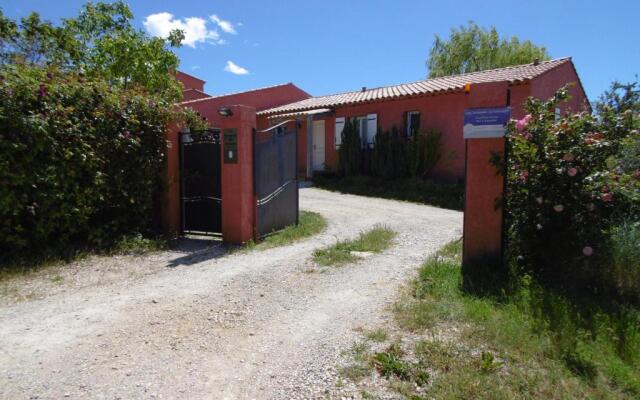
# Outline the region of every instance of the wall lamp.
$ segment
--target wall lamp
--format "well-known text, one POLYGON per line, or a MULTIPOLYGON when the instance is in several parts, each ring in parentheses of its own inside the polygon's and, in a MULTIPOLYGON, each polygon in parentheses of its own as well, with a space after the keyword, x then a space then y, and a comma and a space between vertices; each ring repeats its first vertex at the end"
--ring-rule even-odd
POLYGON ((230 107, 224 106, 226 107, 220 107, 218 110, 218 114, 223 117, 228 117, 233 116, 233 113, 230 107))

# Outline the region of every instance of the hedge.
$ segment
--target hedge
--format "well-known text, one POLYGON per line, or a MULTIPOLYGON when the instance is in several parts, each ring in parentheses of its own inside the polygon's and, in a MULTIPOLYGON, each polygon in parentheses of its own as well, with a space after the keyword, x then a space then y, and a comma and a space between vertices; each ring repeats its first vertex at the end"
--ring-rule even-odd
POLYGON ((165 127, 178 116, 171 105, 159 97, 134 88, 118 89, 97 78, 88 78, 76 73, 63 73, 53 69, 15 65, 0 69, 0 202, 0 264, 13 262, 17 259, 67 251, 78 246, 108 246, 123 235, 153 232, 161 191, 161 175, 164 165, 166 146, 164 137, 165 127))

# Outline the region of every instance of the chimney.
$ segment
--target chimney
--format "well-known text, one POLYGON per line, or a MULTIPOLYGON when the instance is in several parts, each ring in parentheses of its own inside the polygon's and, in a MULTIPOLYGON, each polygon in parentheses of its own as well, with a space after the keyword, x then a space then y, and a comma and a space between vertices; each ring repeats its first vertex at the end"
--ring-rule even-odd
POLYGON ((540 64, 540 60, 539 58, 535 58, 533 61, 533 65, 536 66, 540 64))
POLYGON ((365 87, 364 85, 361 89, 362 92, 365 92, 367 89, 366 85, 365 87))

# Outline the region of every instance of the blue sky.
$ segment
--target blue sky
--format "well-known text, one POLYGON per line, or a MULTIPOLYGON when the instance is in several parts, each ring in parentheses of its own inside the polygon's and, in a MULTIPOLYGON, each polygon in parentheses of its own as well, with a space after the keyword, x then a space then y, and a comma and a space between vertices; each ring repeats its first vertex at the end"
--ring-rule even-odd
MULTIPOLYGON (((516 36, 547 47, 552 57, 572 56, 589 98, 594 100, 615 79, 629 82, 640 70, 640 25, 637 20, 640 13, 640 1, 552 1, 445 1, 361 1, 357 0, 287 1, 216 1, 208 0, 148 1, 129 1, 138 27, 160 34, 169 28, 179 26, 187 28, 189 44, 178 50, 182 70, 207 81, 205 89, 211 94, 220 94, 291 81, 313 95, 320 95, 418 80, 426 76, 425 60, 435 35, 446 36, 451 28, 472 20, 483 26, 495 25, 501 35, 516 36)), ((84 1, 28 0, 14 1, 0 0, 0 6, 6 15, 16 18, 35 10, 51 21, 76 15, 84 1)))

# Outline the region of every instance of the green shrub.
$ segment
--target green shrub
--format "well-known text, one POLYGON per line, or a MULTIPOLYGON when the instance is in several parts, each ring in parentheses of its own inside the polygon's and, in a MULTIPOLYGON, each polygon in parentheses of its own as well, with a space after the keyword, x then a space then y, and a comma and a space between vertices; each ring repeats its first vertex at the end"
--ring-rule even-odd
POLYGON ((442 135, 439 131, 433 129, 421 134, 417 132, 409 139, 408 146, 408 151, 409 175, 413 177, 426 178, 442 156, 442 142, 441 144, 442 135))
POLYGON ((362 170, 362 166, 363 150, 359 132, 355 121, 351 118, 347 118, 343 129, 340 146, 338 150, 339 161, 338 166, 338 171, 341 176, 350 176, 360 174, 362 170))
POLYGON ((0 231, 0 263, 13 262, 17 259, 65 251, 74 246, 109 246, 123 237, 152 231, 159 206, 166 147, 164 136, 165 128, 179 116, 170 103, 160 97, 132 87, 126 89, 110 86, 105 80, 85 77, 81 74, 17 64, 2 67, 0 86, 0 231))
POLYGON ((640 221, 626 221, 611 230, 609 245, 610 245, 611 267, 609 274, 612 286, 617 288, 621 295, 625 297, 631 298, 640 303, 640 221))
POLYGON ((634 162, 640 155, 638 148, 640 117, 630 112, 619 114, 609 113, 598 119, 587 113, 567 115, 557 120, 554 114, 555 107, 567 98, 567 90, 563 89, 547 102, 530 99, 524 104, 528 115, 518 121, 512 121, 509 126, 506 169, 507 189, 505 195, 506 227, 509 240, 507 253, 512 265, 517 265, 519 272, 530 272, 547 283, 562 287, 616 295, 621 293, 614 287, 608 286, 611 262, 608 247, 607 231, 624 219, 637 215, 640 202, 640 172, 634 162))

